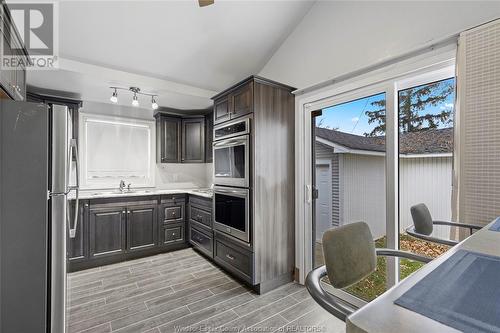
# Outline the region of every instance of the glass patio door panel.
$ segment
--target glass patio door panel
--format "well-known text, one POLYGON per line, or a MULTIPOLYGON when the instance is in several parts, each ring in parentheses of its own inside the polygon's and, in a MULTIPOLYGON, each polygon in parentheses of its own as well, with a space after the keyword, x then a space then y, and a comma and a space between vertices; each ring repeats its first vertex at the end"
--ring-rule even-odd
MULTIPOLYGON (((453 117, 455 94, 455 78, 450 78, 438 81, 398 90, 399 151, 399 249, 434 258, 445 252, 450 247, 412 237, 406 233, 406 229, 414 225, 411 210, 414 205, 423 204, 428 208, 433 220, 451 221, 451 215, 453 155, 453 117)), ((419 269, 423 264, 404 259, 400 259, 400 280, 419 269)), ((452 229, 447 226, 434 226, 431 236, 448 239, 452 238, 452 229)))
MULTIPOLYGON (((385 136, 386 116, 385 111, 386 93, 379 93, 374 95, 348 100, 322 109, 322 114, 315 119, 314 165, 315 183, 318 194, 315 204, 315 218, 313 240, 313 257, 314 268, 324 264, 322 248, 322 235, 327 230, 355 222, 364 221, 369 225, 377 247, 386 247, 386 159, 385 136)), ((386 262, 384 258, 378 258, 376 272, 354 285, 343 290, 348 293, 369 302, 386 290, 386 262)))

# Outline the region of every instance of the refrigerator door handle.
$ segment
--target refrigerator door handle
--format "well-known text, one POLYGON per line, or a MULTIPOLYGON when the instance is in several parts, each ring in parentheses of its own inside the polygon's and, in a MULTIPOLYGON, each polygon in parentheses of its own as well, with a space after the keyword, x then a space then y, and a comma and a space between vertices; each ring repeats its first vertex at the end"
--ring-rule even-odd
POLYGON ((75 207, 74 211, 73 224, 71 224, 71 221, 68 221, 70 226, 69 231, 69 238, 75 238, 78 225, 79 205, 79 190, 80 182, 79 163, 79 159, 77 143, 77 139, 70 139, 70 151, 69 158, 71 163, 73 150, 76 157, 75 169, 76 175, 76 186, 70 186, 68 190, 75 190, 75 207))

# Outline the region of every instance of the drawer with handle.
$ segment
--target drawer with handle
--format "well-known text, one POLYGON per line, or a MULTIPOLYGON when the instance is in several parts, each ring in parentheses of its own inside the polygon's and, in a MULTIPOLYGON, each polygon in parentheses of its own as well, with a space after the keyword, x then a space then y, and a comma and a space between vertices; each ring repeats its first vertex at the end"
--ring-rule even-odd
POLYGON ((203 224, 210 227, 212 226, 212 217, 211 212, 206 211, 192 205, 190 205, 190 218, 195 221, 203 224))
POLYGON ((253 269, 253 253, 244 250, 225 241, 216 238, 215 243, 214 256, 216 261, 230 271, 241 277, 248 282, 252 283, 253 269))
POLYGON ((184 239, 184 227, 182 226, 175 226, 173 227, 164 227, 163 230, 163 243, 166 244, 183 241, 184 239))
POLYGON ((164 205, 162 206, 163 218, 163 223, 179 222, 184 220, 184 209, 185 205, 183 204, 180 204, 176 205, 164 205))
POLYGON ((189 237, 189 241, 194 247, 198 249, 211 258, 213 258, 213 237, 211 237, 200 231, 196 229, 191 226, 190 228, 189 237))

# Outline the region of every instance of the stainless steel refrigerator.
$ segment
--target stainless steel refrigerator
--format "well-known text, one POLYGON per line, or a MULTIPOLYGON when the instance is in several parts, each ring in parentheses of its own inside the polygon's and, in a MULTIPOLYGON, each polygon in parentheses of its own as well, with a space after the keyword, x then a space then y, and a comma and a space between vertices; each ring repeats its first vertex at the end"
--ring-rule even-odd
POLYGON ((74 210, 76 216, 68 216, 68 194, 72 191, 78 192, 78 162, 77 141, 71 138, 71 116, 66 106, 50 106, 40 104, 2 100, 0 104, 0 301, 0 333, 35 333, 39 332, 64 333, 66 325, 65 315, 66 293, 66 238, 74 236, 78 222, 76 213, 78 209, 74 210))

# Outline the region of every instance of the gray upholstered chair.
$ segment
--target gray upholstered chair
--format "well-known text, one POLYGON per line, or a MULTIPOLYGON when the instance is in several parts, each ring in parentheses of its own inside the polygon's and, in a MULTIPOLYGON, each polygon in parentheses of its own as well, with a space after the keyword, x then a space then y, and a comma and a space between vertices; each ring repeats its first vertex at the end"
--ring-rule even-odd
POLYGON ((346 317, 358 309, 351 306, 325 291, 322 286, 321 279, 327 275, 332 286, 336 288, 344 288, 356 283, 369 275, 375 271, 377 263, 376 256, 382 256, 401 257, 426 263, 431 261, 431 258, 424 257, 407 252, 389 249, 376 249, 374 241, 368 225, 363 222, 356 222, 326 231, 323 235, 322 241, 325 261, 325 265, 317 268, 310 272, 306 279, 306 286, 313 299, 321 306, 329 312, 341 320, 345 321, 346 317))
POLYGON ((462 228, 468 228, 471 235, 474 230, 478 230, 482 228, 481 226, 477 225, 458 223, 443 221, 435 221, 433 220, 429 210, 425 204, 421 203, 411 207, 410 210, 414 225, 407 228, 406 232, 413 237, 428 241, 451 246, 455 246, 458 242, 454 240, 439 238, 440 237, 431 236, 435 225, 444 225, 462 228))

